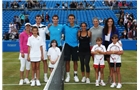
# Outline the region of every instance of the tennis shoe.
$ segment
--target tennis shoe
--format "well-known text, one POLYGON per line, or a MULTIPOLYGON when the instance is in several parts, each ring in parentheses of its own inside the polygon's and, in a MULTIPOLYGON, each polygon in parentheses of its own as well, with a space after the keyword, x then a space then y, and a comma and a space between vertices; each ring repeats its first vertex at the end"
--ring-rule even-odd
POLYGON ((79 82, 79 78, 78 78, 77 74, 74 74, 74 80, 75 82, 79 82))
POLYGON ((107 85, 103 82, 100 82, 101 87, 102 86, 103 86, 107 85))
POLYGON ((86 81, 86 77, 83 77, 81 81, 81 82, 85 82, 86 81))
POLYGON ((69 82, 70 81, 70 77, 68 75, 65 80, 65 82, 69 82))
POLYGON ((24 83, 29 84, 30 84, 30 82, 28 78, 25 78, 24 81, 24 83))
POLYGON ((31 85, 31 86, 35 86, 35 80, 32 80, 31 85))
POLYGON ((19 85, 23 85, 24 81, 22 78, 19 82, 19 85))
POLYGON ((122 84, 118 83, 117 87, 115 88, 121 88, 122 86, 122 84))
POLYGON ((41 84, 39 80, 36 80, 36 84, 37 86, 41 86, 41 84))
POLYGON ((113 84, 109 87, 114 88, 116 85, 116 83, 111 83, 113 84))
POLYGON ((90 83, 90 79, 88 78, 86 78, 86 83, 89 84, 90 83))
POLYGON ((46 77, 44 77, 44 82, 47 82, 48 80, 48 78, 46 77))
POLYGON ((96 82, 95 85, 97 88, 99 86, 99 82, 96 82))

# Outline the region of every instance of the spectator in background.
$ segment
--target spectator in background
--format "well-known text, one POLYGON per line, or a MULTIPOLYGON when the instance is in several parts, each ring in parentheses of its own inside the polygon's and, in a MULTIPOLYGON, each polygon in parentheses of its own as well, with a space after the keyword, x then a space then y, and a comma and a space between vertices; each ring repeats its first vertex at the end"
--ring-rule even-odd
POLYGON ((121 34, 121 39, 128 39, 128 34, 126 30, 124 30, 121 34))
POLYGON ((103 23, 104 25, 106 21, 106 17, 105 19, 104 17, 103 23))
POLYGON ((6 9, 9 8, 9 2, 6 2, 6 9))
POLYGON ((27 3, 25 5, 26 8, 31 9, 33 6, 31 2, 29 1, 27 1, 27 3))
POLYGON ((68 3, 66 1, 64 4, 65 9, 68 9, 68 3))
POLYGON ((29 23, 30 22, 28 16, 25 16, 25 23, 29 23))
POLYGON ((15 1, 11 3, 11 8, 15 9, 19 8, 19 4, 15 1))
POLYGON ((11 33, 12 30, 14 30, 14 24, 11 22, 9 25, 9 29, 8 33, 11 33))
POLYGON ((137 27, 133 26, 132 32, 132 36, 133 40, 137 40, 137 27))
POLYGON ((50 17, 47 11, 45 17, 46 22, 49 22, 49 19, 50 17))
POLYGON ((103 24, 103 19, 101 17, 99 20, 100 25, 101 24, 103 24))
POLYGON ((16 18, 17 30, 19 30, 21 26, 21 20, 17 15, 16 18))
POLYGON ((17 31, 18 30, 15 29, 11 30, 9 37, 10 40, 14 40, 18 39, 18 35, 19 36, 17 31))
POLYGON ((41 19, 42 17, 42 22, 44 22, 44 14, 42 12, 41 19))
POLYGON ((20 20, 21 20, 21 24, 24 24, 25 16, 22 12, 19 16, 20 20))
POLYGON ((43 6, 42 9, 46 9, 47 7, 46 8, 46 3, 44 2, 42 6, 43 6))

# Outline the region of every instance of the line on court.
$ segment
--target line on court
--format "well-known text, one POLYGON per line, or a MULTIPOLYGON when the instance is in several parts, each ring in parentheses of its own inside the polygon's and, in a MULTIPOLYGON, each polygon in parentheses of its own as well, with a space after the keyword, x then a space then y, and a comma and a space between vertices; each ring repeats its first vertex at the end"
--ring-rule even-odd
MULTIPOLYGON (((19 86, 19 84, 3 84, 3 86, 19 86)), ((122 84, 137 84, 137 82, 122 82, 122 84)), ((85 83, 63 83, 66 84, 87 84, 85 83)), ((22 84, 25 86, 29 86, 31 84, 22 84)), ((40 84, 45 85, 47 83, 42 83, 40 84)), ((93 82, 89 83, 92 84, 96 84, 93 82)))

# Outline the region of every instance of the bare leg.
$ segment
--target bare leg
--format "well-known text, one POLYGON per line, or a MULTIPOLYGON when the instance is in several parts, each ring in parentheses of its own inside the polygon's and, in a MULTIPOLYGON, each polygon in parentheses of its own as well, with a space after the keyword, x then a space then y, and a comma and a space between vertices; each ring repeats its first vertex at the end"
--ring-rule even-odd
POLYGON ((77 61, 73 61, 74 65, 74 71, 77 71, 78 65, 77 61))
POLYGON ((31 62, 32 68, 32 81, 34 79, 34 75, 36 70, 35 69, 35 62, 31 62))
POLYGON ((43 65, 44 73, 47 73, 48 71, 48 69, 47 60, 43 60, 43 65))
POLYGON ((70 61, 66 61, 66 72, 70 72, 70 61))
POLYGON ((40 62, 36 62, 36 66, 37 76, 38 81, 40 77, 40 62))
POLYGON ((121 76, 120 71, 120 67, 117 67, 117 71, 118 83, 121 83, 121 76))
POLYGON ((23 79, 24 77, 23 78, 24 74, 24 71, 20 71, 20 78, 23 79))

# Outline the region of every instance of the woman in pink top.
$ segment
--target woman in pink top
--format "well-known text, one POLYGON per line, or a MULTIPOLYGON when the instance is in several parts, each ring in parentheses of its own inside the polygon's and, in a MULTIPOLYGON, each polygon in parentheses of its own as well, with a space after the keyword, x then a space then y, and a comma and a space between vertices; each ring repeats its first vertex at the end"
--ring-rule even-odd
POLYGON ((26 23, 25 25, 25 29, 20 35, 19 39, 20 41, 19 40, 20 48, 20 53, 19 57, 21 66, 20 67, 20 80, 19 85, 23 85, 23 83, 29 84, 30 83, 28 78, 30 69, 30 63, 27 59, 28 49, 27 43, 28 39, 32 34, 30 31, 31 27, 31 24, 30 23, 26 23), (24 77, 26 77, 23 81, 24 75, 24 69, 26 65, 26 76, 24 77))

